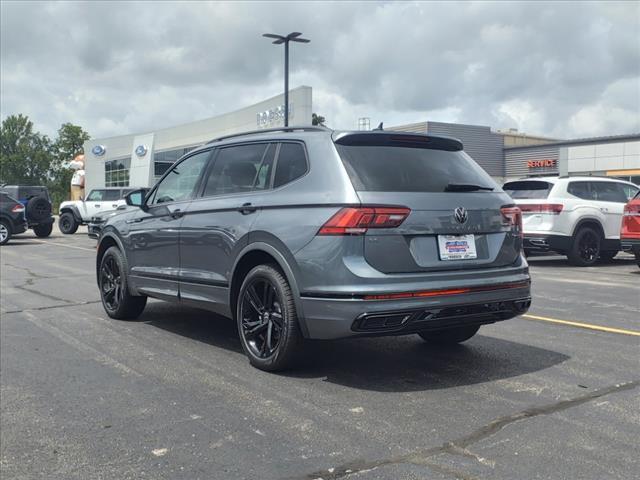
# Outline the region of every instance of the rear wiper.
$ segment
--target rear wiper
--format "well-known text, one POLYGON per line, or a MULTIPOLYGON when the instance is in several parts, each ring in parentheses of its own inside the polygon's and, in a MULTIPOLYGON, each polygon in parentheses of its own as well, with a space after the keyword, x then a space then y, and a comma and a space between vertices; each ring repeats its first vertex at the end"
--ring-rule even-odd
POLYGON ((493 191, 495 187, 488 187, 479 185, 471 184, 461 184, 449 183, 444 190, 446 192, 467 192, 483 190, 489 191, 493 191))

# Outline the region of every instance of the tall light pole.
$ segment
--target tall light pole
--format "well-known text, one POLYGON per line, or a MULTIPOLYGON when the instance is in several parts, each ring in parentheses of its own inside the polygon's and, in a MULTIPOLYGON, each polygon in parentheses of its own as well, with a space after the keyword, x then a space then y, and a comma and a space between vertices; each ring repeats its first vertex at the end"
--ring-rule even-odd
POLYGON ((290 41, 302 43, 310 43, 309 39, 300 38, 301 32, 293 32, 285 36, 267 33, 262 35, 264 37, 276 39, 271 43, 276 44, 284 44, 285 48, 284 77, 285 114, 284 122, 284 126, 287 127, 289 123, 288 121, 289 117, 289 89, 288 85, 289 81, 289 43, 290 41))

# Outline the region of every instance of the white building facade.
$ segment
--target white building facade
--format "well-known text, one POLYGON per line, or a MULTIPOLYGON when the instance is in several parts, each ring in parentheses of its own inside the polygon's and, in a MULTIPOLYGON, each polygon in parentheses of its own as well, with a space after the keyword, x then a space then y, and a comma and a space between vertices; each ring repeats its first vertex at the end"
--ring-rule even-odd
MULTIPOLYGON (((215 117, 151 132, 90 140, 85 143, 85 193, 95 188, 112 187, 150 187, 179 158, 192 149, 217 137, 248 131, 284 126, 284 93, 242 109, 215 117)), ((289 125, 310 125, 312 120, 312 89, 306 85, 289 91, 289 125)))

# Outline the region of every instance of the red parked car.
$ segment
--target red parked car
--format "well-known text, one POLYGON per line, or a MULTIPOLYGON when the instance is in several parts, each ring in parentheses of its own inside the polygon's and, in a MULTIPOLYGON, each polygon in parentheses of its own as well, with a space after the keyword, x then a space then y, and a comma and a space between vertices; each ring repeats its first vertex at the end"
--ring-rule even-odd
POLYGON ((639 267, 640 265, 640 191, 635 197, 628 202, 624 208, 621 230, 621 243, 623 251, 633 252, 639 267))

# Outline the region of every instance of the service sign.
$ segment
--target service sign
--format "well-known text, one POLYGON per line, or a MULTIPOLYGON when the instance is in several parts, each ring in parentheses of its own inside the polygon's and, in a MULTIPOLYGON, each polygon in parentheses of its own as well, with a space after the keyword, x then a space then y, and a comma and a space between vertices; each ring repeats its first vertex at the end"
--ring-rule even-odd
POLYGON ((529 169, 538 168, 546 168, 555 167, 557 163, 558 162, 554 159, 544 159, 540 160, 531 160, 527 161, 527 166, 529 169))

